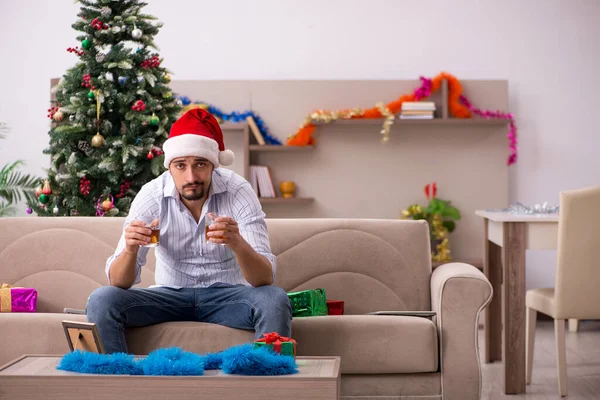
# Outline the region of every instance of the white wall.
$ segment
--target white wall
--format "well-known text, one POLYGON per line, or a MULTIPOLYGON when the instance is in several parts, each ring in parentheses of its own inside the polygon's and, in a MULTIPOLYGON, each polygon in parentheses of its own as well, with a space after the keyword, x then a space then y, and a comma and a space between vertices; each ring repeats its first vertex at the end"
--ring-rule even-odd
MULTIPOLYGON (((560 190, 600 184, 600 133, 595 116, 600 109, 600 86, 597 74, 600 70, 600 0, 486 0, 431 0, 427 1, 359 0, 264 0, 244 1, 152 0, 146 11, 157 16, 165 25, 156 40, 174 79, 411 79, 421 75, 432 76, 444 70, 466 79, 509 79, 511 111, 515 113, 519 130, 520 160, 511 169, 511 200, 530 204, 546 201, 557 203, 560 190)), ((47 161, 41 150, 47 146, 49 79, 60 75, 75 63, 76 57, 64 49, 78 44, 71 26, 80 7, 71 0, 0 0, 0 118, 13 127, 9 138, 0 142, 0 165, 12 159, 27 160, 27 171, 40 174, 47 161)), ((528 254, 528 287, 553 284, 554 252, 528 254)), ((275 133, 284 139, 290 132, 275 133)))

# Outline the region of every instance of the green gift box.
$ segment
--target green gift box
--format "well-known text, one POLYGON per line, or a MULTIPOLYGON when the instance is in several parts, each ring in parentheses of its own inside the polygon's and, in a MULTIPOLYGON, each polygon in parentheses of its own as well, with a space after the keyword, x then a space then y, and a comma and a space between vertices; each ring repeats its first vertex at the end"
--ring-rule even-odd
POLYGON ((328 315, 328 311, 326 299, 326 293, 325 289, 319 288, 318 289, 287 293, 293 309, 293 317, 318 316, 323 316, 328 315))
POLYGON ((255 340, 253 346, 255 348, 265 347, 269 348, 273 351, 282 355, 287 356, 291 356, 295 358, 296 354, 296 346, 297 342, 291 338, 280 336, 274 332, 262 335, 265 337, 255 340))

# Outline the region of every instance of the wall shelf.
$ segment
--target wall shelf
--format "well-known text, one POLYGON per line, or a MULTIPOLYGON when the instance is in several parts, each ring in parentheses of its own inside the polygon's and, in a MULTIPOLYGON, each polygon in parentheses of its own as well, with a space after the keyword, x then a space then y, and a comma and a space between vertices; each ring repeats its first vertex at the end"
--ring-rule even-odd
MULTIPOLYGON (((452 118, 437 118, 426 120, 420 120, 416 119, 412 120, 400 119, 396 118, 392 127, 396 125, 415 125, 430 126, 434 125, 451 126, 503 126, 507 125, 509 121, 495 119, 473 118, 466 119, 452 118)), ((330 125, 358 125, 362 126, 367 125, 381 125, 385 120, 381 118, 375 119, 362 119, 340 120, 336 120, 329 123, 321 122, 316 122, 312 124, 319 126, 330 125)))
POLYGON ((281 197, 269 198, 262 198, 258 198, 262 204, 307 204, 313 202, 315 198, 304 198, 300 197, 286 198, 281 197))
POLYGON ((249 151, 274 151, 278 152, 295 151, 309 151, 314 149, 314 146, 298 146, 276 145, 249 145, 249 151))

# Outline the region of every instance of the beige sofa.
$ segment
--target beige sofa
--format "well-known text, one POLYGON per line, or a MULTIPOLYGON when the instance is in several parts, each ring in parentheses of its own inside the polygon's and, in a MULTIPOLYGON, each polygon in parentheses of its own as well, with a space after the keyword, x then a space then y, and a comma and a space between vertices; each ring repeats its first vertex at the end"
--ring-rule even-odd
MULTIPOLYGON (((422 221, 335 219, 272 219, 267 221, 273 252, 277 255, 278 269, 276 284, 288 291, 322 287, 326 289, 328 299, 345 300, 345 315, 301 318, 293 319, 293 337, 298 341, 298 355, 340 355, 342 370, 342 396, 349 399, 476 399, 480 397, 481 379, 478 351, 477 321, 480 312, 492 298, 492 288, 485 276, 473 266, 460 263, 450 263, 432 270, 429 254, 428 226, 422 221), (369 312, 382 310, 432 310, 438 313, 434 319, 420 317, 364 315, 369 312)), ((123 218, 66 217, 46 218, 0 218, 0 281, 22 287, 35 287, 38 291, 38 314, 0 313, 0 365, 25 353, 62 354, 68 350, 61 324, 64 319, 85 321, 85 315, 66 315, 61 313, 65 307, 84 308, 89 294, 96 288, 107 283, 104 273, 105 260, 113 251, 122 229, 123 218)), ((253 339, 253 333, 205 323, 175 322, 128 330, 127 337, 130 352, 143 355, 158 347, 177 346, 200 353, 215 351, 253 339)), ((140 287, 153 284, 154 254, 150 252, 140 287)))

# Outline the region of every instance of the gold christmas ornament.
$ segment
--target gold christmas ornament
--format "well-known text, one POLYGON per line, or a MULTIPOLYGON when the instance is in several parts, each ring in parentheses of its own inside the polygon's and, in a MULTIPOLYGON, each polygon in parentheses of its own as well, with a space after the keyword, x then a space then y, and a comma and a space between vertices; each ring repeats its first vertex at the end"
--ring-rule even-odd
POLYGON ((92 146, 97 148, 101 147, 104 143, 105 142, 105 138, 98 132, 96 135, 94 135, 91 141, 92 146))
POLYGON ((164 78, 166 82, 166 83, 170 83, 171 81, 171 76, 169 74, 165 74, 164 77, 164 78))
POLYGON ((58 111, 54 113, 53 118, 56 121, 62 121, 64 119, 64 115, 63 112, 59 111, 58 111))
POLYGON ((112 209, 113 208, 113 204, 111 200, 109 199, 107 199, 102 202, 102 207, 104 211, 108 211, 112 209))

